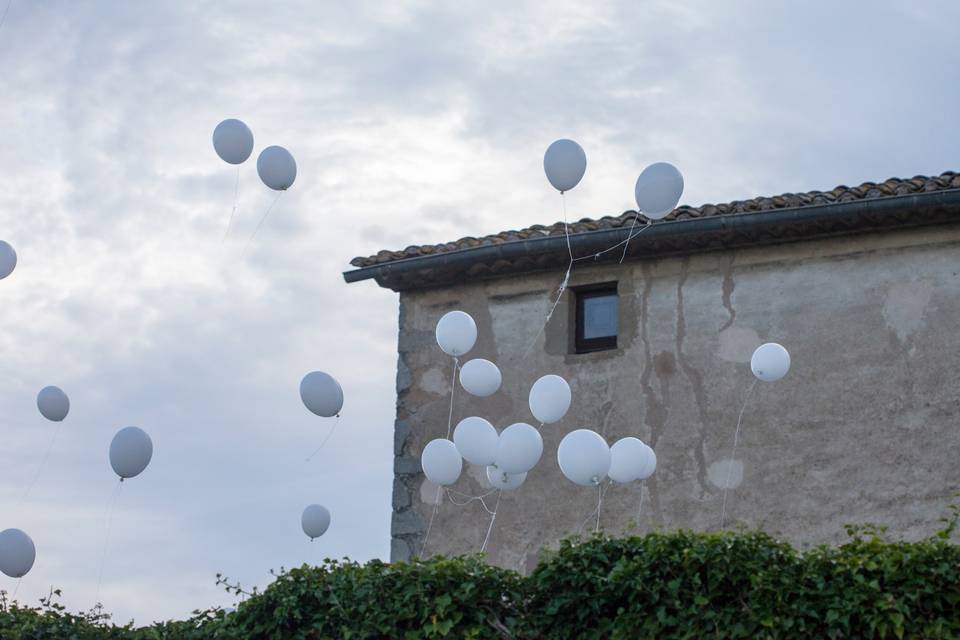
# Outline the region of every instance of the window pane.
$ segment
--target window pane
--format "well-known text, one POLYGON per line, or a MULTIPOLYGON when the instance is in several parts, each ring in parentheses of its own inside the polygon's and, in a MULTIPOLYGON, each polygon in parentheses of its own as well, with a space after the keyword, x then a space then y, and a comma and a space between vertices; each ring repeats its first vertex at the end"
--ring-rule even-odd
POLYGON ((583 339, 616 336, 618 327, 618 299, 616 294, 583 298, 583 314, 584 320, 583 339))

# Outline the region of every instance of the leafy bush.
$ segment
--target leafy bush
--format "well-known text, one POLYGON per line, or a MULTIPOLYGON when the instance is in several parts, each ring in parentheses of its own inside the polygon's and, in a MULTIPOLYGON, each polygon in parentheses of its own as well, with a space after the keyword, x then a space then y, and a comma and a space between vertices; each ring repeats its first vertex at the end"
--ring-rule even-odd
MULTIPOLYGON (((529 577, 486 565, 478 556, 399 563, 332 561, 281 572, 263 593, 254 593, 229 615, 218 609, 196 612, 192 619, 140 628, 108 625, 100 612, 71 615, 54 601, 55 591, 36 608, 0 601, 0 637, 87 640, 190 640, 366 638, 785 638, 960 638, 960 548, 949 540, 957 521, 957 511, 944 530, 929 540, 912 543, 886 541, 877 527, 850 527, 851 540, 842 546, 799 551, 760 532, 699 534, 694 532, 654 533, 643 537, 570 539, 548 554, 529 577)), ((220 579, 234 593, 243 589, 220 579)))

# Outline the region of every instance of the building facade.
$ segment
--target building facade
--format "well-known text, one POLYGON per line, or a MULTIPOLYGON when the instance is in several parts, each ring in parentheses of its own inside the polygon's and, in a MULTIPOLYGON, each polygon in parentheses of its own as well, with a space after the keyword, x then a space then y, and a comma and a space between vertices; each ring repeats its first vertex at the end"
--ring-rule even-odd
MULTIPOLYGON (((557 373, 570 382, 574 402, 563 421, 543 426, 544 455, 519 489, 502 494, 486 551, 493 563, 522 571, 533 569, 541 549, 566 536, 595 528, 598 490, 574 485, 562 477, 555 455, 564 434, 586 426, 612 442, 632 434, 655 448, 658 470, 647 482, 608 487, 600 511, 600 527, 613 534, 682 528, 719 529, 724 486, 728 486, 726 526, 758 527, 802 545, 843 540, 845 524, 870 522, 888 526, 891 534, 913 540, 931 534, 960 484, 960 338, 960 174, 947 174, 852 187, 676 210, 632 239, 621 265, 622 248, 591 257, 627 238, 635 213, 570 224, 570 241, 577 260, 555 313, 544 325, 569 262, 563 223, 357 259, 347 281, 371 279, 400 293, 392 558, 476 552, 483 543, 491 519, 479 501, 436 505, 437 489, 422 476, 419 453, 429 440, 447 435, 453 361, 436 346, 433 329, 444 312, 460 308, 475 317, 480 337, 467 358, 486 357, 500 366, 504 384, 493 397, 477 398, 455 389, 452 424, 469 415, 483 416, 500 429, 514 422, 535 422, 526 403, 530 387, 542 374, 557 373), (793 368, 779 383, 755 383, 748 364, 754 348, 771 340, 790 350, 793 368), (730 450, 742 406, 742 426, 735 458, 730 450)), ((490 491, 484 468, 467 465, 452 494, 457 502, 490 491)))

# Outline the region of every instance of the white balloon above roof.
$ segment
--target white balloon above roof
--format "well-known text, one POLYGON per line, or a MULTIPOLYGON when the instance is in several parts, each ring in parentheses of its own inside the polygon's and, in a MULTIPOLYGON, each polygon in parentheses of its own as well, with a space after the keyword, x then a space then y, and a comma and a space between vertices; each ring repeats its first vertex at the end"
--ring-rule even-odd
POLYGON ((562 193, 570 190, 578 185, 585 173, 587 161, 585 153, 581 146, 573 140, 565 139, 560 139, 553 142, 546 150, 543 163, 546 176, 551 185, 562 193))
POLYGON ((683 192, 684 184, 682 175, 678 169, 669 163, 659 162, 646 167, 638 178, 635 185, 635 198, 640 212, 650 219, 661 219, 670 213, 678 204, 683 192))

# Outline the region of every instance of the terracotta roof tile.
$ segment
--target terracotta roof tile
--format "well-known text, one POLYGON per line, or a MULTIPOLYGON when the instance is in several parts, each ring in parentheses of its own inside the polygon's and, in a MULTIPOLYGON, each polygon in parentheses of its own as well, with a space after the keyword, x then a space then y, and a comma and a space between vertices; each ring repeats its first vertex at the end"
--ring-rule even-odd
MULTIPOLYGON (((960 173, 949 171, 933 177, 917 176, 910 179, 891 178, 880 183, 867 182, 855 187, 840 185, 829 191, 812 191, 798 194, 788 193, 770 197, 762 197, 719 204, 706 204, 696 207, 684 205, 677 208, 665 219, 678 220, 829 204, 960 188, 960 173)), ((359 268, 420 256, 451 252, 472 247, 564 234, 564 222, 557 222, 551 225, 536 224, 520 230, 509 230, 479 238, 465 237, 453 242, 431 245, 411 246, 401 251, 383 250, 372 256, 354 258, 350 264, 359 268)), ((606 216, 596 219, 585 218, 568 224, 571 234, 632 225, 636 212, 628 211, 618 216, 606 216)))

